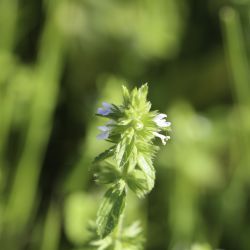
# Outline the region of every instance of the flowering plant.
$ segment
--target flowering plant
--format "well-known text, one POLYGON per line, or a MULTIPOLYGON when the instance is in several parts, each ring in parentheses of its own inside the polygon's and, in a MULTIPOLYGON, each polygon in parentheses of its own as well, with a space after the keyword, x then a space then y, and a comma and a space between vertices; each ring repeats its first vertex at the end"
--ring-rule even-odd
MULTIPOLYGON (((98 235, 107 242, 109 247, 115 242, 121 246, 123 245, 122 237, 116 235, 121 234, 121 228, 122 220, 128 189, 132 190, 140 199, 151 191, 154 186, 155 178, 155 170, 153 164, 153 159, 159 147, 155 145, 155 138, 159 138, 164 145, 170 138, 169 134, 171 123, 166 121, 167 115, 159 113, 156 111, 150 111, 151 107, 151 103, 147 100, 148 86, 145 84, 138 89, 134 88, 130 93, 125 86, 122 87, 123 91, 123 101, 122 105, 109 104, 104 102, 102 107, 97 110, 97 115, 109 119, 105 125, 99 127, 101 132, 96 138, 106 140, 114 144, 108 149, 95 158, 95 162, 105 161, 106 165, 101 168, 95 175, 97 183, 108 184, 109 187, 106 193, 98 211, 96 223, 98 235), (113 233, 117 236, 112 238, 110 233, 113 233)), ((134 237, 139 237, 141 231, 138 225, 129 226, 134 229, 134 237)), ((102 246, 100 249, 107 249, 103 245, 103 240, 99 241, 102 246)), ((124 246, 119 249, 127 249, 124 246)), ((136 249, 141 249, 138 245, 136 249)))

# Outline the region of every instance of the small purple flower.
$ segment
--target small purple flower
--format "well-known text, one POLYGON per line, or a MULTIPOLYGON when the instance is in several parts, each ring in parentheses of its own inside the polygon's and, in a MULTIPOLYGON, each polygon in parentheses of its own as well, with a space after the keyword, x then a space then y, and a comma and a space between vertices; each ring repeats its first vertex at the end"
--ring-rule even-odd
POLYGON ((112 105, 108 103, 104 102, 102 103, 103 107, 99 108, 98 107, 97 114, 104 116, 106 116, 110 114, 111 112, 112 114, 112 105))
POLYGON ((101 131, 102 131, 98 136, 97 134, 97 139, 104 140, 108 138, 109 137, 109 133, 111 129, 110 127, 106 126, 100 126, 97 128, 101 131))
POLYGON ((157 125, 158 127, 163 128, 171 126, 171 122, 167 122, 165 119, 167 118, 167 115, 165 114, 161 114, 163 113, 156 115, 153 120, 157 125))
POLYGON ((112 124, 113 126, 115 122, 113 120, 109 120, 104 126, 99 126, 98 128, 101 132, 97 137, 97 139, 104 140, 108 138, 111 130, 112 130, 112 124))

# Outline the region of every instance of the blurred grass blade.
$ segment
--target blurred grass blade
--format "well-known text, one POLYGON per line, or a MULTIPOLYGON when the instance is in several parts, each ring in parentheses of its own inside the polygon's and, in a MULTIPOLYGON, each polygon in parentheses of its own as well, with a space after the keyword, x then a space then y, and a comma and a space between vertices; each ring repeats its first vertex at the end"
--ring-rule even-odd
POLYGON ((12 51, 14 44, 16 40, 15 39, 16 23, 18 15, 18 1, 16 0, 1 0, 0 3, 0 32, 1 36, 0 43, 0 50, 12 51))
POLYGON ((49 208, 45 222, 43 236, 43 238, 41 246, 41 250, 55 250, 59 249, 60 233, 60 217, 58 209, 54 204, 51 204, 50 208, 49 208))
POLYGON ((7 227, 10 234, 13 231, 21 233, 33 215, 33 209, 35 205, 38 185, 38 181, 42 164, 45 151, 52 126, 52 118, 56 103, 57 103, 58 87, 60 78, 64 52, 64 41, 58 28, 54 16, 58 12, 54 12, 52 17, 48 17, 44 30, 41 42, 39 55, 38 65, 34 71, 34 81, 35 89, 34 93, 29 125, 21 157, 18 163, 6 211, 6 215, 7 227))
POLYGON ((233 78, 233 89, 236 94, 237 100, 242 104, 250 104, 249 92, 250 93, 249 79, 250 81, 249 72, 249 67, 242 29, 240 22, 240 19, 238 14, 234 9, 229 7, 222 8, 220 15, 225 39, 224 39, 226 47, 226 51, 228 55, 231 73, 233 78))

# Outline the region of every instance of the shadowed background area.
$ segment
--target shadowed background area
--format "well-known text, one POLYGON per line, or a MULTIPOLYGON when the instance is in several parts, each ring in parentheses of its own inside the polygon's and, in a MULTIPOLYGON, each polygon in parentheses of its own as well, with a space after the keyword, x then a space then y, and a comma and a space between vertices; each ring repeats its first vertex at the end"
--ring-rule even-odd
POLYGON ((0 243, 0 250, 84 250, 90 234, 88 230, 89 221, 94 220, 104 190, 94 182, 92 160, 107 147, 107 143, 96 139, 98 133, 97 126, 104 122, 94 114, 102 102, 121 103, 121 84, 131 88, 149 82, 149 98, 154 108, 168 114, 168 120, 172 122, 172 140, 160 151, 155 160, 157 176, 155 187, 146 200, 137 200, 132 194, 129 198, 125 224, 138 219, 142 221, 146 241, 145 250, 212 250, 216 249, 233 250, 250 250, 250 244, 250 201, 250 87, 249 82, 250 0, 245 0, 104 0, 0 0, 0 243))

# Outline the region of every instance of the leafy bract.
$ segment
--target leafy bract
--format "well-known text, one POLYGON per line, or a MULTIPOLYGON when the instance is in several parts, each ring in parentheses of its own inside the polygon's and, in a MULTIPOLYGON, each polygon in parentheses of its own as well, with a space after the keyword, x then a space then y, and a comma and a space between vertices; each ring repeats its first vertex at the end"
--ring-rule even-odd
POLYGON ((147 182, 149 192, 154 187, 155 175, 155 170, 153 166, 151 158, 148 157, 142 154, 139 154, 138 157, 138 165, 140 169, 144 172, 147 182))
POLYGON ((137 221, 128 227, 124 229, 122 236, 122 249, 125 250, 144 250, 143 245, 145 241, 145 240, 142 233, 142 229, 139 222, 137 221))
POLYGON ((100 167, 98 171, 94 174, 96 182, 100 184, 109 184, 116 183, 121 177, 121 170, 115 165, 107 161, 105 165, 100 167))
POLYGON ((127 136, 122 139, 117 145, 116 150, 116 159, 119 166, 122 167, 127 163, 130 157, 132 152, 133 152, 135 145, 135 139, 133 135, 131 137, 127 136))
POLYGON ((115 146, 113 146, 111 147, 100 154, 96 157, 95 158, 93 163, 96 163, 104 160, 114 155, 115 146))
POLYGON ((129 104, 130 96, 129 92, 126 86, 122 86, 123 98, 123 103, 125 107, 129 104))
POLYGON ((91 229, 91 232, 93 236, 87 244, 89 250, 143 250, 143 247, 145 240, 142 233, 142 228, 139 222, 137 221, 122 230, 121 229, 121 233, 120 237, 117 237, 113 235, 110 235, 102 239, 101 239, 95 234, 96 232, 95 228, 91 229))
POLYGON ((122 214, 125 204, 126 196, 126 192, 124 183, 120 182, 115 185, 112 186, 106 193, 99 209, 97 214, 97 218, 96 222, 97 226, 97 231, 98 235, 102 238, 104 238, 112 232, 117 225, 120 217, 122 214))
POLYGON ((148 184, 148 179, 146 175, 143 171, 136 169, 135 169, 130 173, 129 173, 126 179, 126 182, 129 187, 139 198, 143 198, 146 194, 150 192, 152 188, 151 182, 149 183, 148 184))

